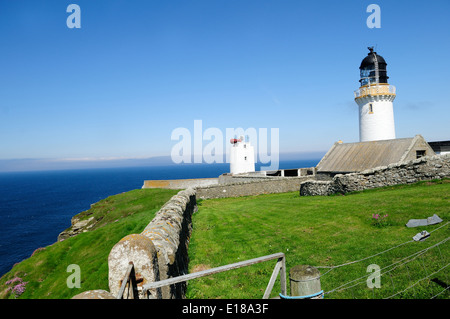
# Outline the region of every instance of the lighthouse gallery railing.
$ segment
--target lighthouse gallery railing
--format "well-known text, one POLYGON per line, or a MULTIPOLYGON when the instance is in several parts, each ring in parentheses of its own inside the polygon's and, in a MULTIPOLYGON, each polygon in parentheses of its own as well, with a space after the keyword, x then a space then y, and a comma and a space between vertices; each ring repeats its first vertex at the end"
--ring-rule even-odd
POLYGON ((374 85, 361 87, 357 90, 354 91, 355 98, 359 98, 367 96, 376 95, 394 95, 396 94, 396 90, 395 86, 387 84, 376 84, 374 85))

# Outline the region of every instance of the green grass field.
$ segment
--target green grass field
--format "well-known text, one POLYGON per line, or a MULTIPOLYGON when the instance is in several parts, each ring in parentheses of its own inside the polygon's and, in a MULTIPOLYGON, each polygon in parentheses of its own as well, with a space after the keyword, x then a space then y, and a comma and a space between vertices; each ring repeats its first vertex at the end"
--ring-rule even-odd
MULTIPOLYGON (((307 264, 315 266, 334 266, 364 258, 411 240, 423 228, 405 228, 406 221, 413 218, 424 218, 437 214, 445 221, 437 225, 425 227, 428 232, 433 231, 430 238, 423 242, 413 242, 361 262, 332 270, 321 268, 321 283, 325 293, 366 274, 367 265, 376 264, 383 268, 449 237, 450 197, 450 180, 443 181, 418 183, 413 185, 391 187, 350 194, 325 197, 299 197, 298 192, 247 197, 204 200, 198 202, 199 210, 193 217, 193 231, 189 248, 190 272, 224 265, 279 252, 286 253, 287 269, 299 264, 307 264), (374 224, 373 214, 388 215, 382 224, 374 224)), ((107 258, 112 247, 124 236, 142 231, 162 205, 175 194, 178 190, 144 189, 111 196, 95 204, 88 210, 79 214, 80 219, 94 217, 98 222, 92 230, 38 250, 29 258, 17 264, 0 279, 0 298, 40 298, 69 298, 83 291, 95 289, 108 289, 108 273, 107 258), (68 288, 66 281, 70 274, 66 269, 72 263, 81 267, 81 288, 68 288), (19 286, 22 280, 25 291, 20 296, 10 289, 19 286)), ((381 289, 368 289, 364 277, 360 282, 350 283, 351 288, 326 294, 324 298, 384 298, 415 284, 413 288, 399 294, 394 298, 431 298, 443 290, 439 283, 450 283, 449 267, 437 272, 449 262, 450 249, 447 243, 430 250, 407 264, 398 264, 394 270, 381 277, 381 289)), ((275 261, 271 261, 228 272, 189 281, 187 298, 261 298, 271 275, 275 261)), ((274 287, 272 297, 277 296, 280 291, 278 281, 274 287)), ((449 298, 449 291, 439 294, 437 298, 449 298)))
MULTIPOLYGON (((328 292, 356 278, 368 275, 367 268, 369 264, 376 264, 383 268, 414 253, 441 241, 449 236, 449 226, 442 227, 450 218, 450 180, 437 182, 422 182, 414 185, 390 187, 350 194, 325 197, 300 197, 297 192, 246 197, 205 200, 199 203, 199 210, 193 217, 194 228, 189 248, 190 272, 211 268, 279 252, 286 253, 287 270, 298 264, 306 264, 314 266, 335 266, 362 259, 408 241, 421 230, 431 231, 440 227, 426 241, 407 244, 375 257, 348 266, 337 268, 327 273, 328 268, 320 268, 322 289, 328 292), (405 226, 408 220, 426 218, 434 214, 440 216, 445 222, 427 227, 409 228, 405 226), (388 215, 382 223, 374 224, 373 214, 388 215)), ((394 269, 381 277, 381 289, 368 289, 365 277, 354 287, 326 294, 324 298, 386 298, 422 280, 413 287, 393 298, 430 298, 442 291, 442 287, 430 280, 437 279, 448 284, 450 277, 449 267, 433 275, 431 275, 449 262, 450 250, 448 242, 433 249, 410 262, 396 264, 394 269)), ((188 298, 262 298, 276 261, 271 261, 190 281, 188 285, 188 298)), ((274 286, 272 297, 277 296, 280 291, 279 281, 274 286)), ((437 297, 448 298, 448 290, 437 297)), ((353 286, 356 282, 344 287, 353 286)))
POLYGON ((139 189, 109 197, 93 205, 91 209, 79 214, 82 219, 94 216, 99 222, 95 229, 78 235, 36 251, 33 256, 17 264, 0 279, 0 298, 43 299, 49 298, 60 299, 66 299, 86 290, 101 289, 108 290, 108 267, 107 260, 110 250, 120 239, 129 234, 141 232, 153 218, 155 214, 163 204, 176 194, 177 190, 147 189, 139 189), (66 282, 71 273, 67 271, 67 267, 72 264, 80 266, 81 276, 81 287, 69 289, 66 282), (27 283, 24 292, 19 296, 9 289, 20 283, 17 278, 27 283), (11 280, 15 281, 7 284, 11 280))

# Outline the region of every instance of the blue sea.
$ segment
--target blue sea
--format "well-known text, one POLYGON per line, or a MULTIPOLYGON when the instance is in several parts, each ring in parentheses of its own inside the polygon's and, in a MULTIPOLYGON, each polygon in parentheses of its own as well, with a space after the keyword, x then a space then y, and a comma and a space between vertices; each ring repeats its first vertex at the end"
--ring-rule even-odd
MULTIPOLYGON (((158 166, 121 168, 70 170, 19 172, 0 173, 0 276, 9 271, 13 265, 29 257, 35 249, 47 246, 57 241, 57 237, 60 233, 71 225, 71 218, 75 215, 90 208, 90 205, 109 196, 132 190, 141 188, 144 180, 157 179, 175 179, 216 177, 229 171, 229 164, 193 164, 158 166)), ((315 160, 280 161, 280 169, 309 167, 316 166, 320 159, 315 160)))

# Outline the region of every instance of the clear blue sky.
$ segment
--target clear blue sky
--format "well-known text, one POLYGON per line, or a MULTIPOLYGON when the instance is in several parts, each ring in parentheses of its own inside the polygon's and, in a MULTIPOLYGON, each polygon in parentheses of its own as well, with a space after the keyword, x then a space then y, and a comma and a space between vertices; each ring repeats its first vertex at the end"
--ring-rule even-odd
POLYGON ((0 160, 32 158, 43 159, 138 157, 167 156, 176 142, 171 140, 171 132, 179 126, 193 131, 194 120, 203 120, 203 128, 216 127, 225 132, 225 128, 280 128, 280 152, 326 151, 335 141, 358 142, 358 115, 352 92, 359 87, 359 65, 372 45, 387 60, 390 83, 397 87, 397 97, 394 104, 397 137, 410 137, 421 133, 428 141, 449 140, 450 103, 448 96, 450 84, 450 0, 414 1, 349 0, 293 1, 280 0, 126 1, 80 0, 32 1, 1 0, 0 8, 0 160), (81 7, 81 29, 68 29, 66 7, 73 2, 81 7), (381 7, 381 29, 368 29, 366 7, 373 2, 381 7))

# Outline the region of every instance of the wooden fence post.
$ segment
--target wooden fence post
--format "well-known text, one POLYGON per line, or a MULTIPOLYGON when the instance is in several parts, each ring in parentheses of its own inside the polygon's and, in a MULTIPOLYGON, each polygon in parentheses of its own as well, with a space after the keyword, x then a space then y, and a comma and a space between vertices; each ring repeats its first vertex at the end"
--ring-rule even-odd
POLYGON ((290 281, 290 297, 297 299, 323 299, 323 292, 321 288, 320 279, 320 273, 318 269, 314 267, 307 265, 297 265, 290 269, 289 277, 290 281))

